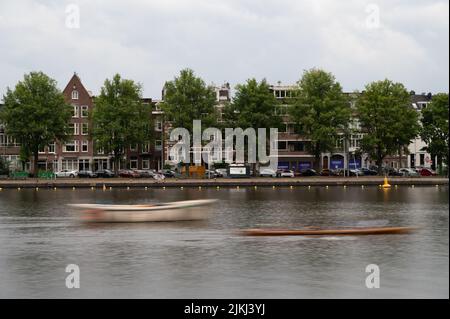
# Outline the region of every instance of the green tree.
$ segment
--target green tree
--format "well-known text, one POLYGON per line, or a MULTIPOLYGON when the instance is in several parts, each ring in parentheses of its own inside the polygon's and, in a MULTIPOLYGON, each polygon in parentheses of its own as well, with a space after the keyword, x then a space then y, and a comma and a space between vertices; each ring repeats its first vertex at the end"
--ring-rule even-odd
POLYGON ((29 154, 33 155, 33 169, 32 173, 37 177, 38 169, 38 158, 39 150, 47 146, 56 140, 63 141, 66 139, 68 132, 68 126, 72 110, 71 106, 66 103, 63 94, 58 90, 56 81, 50 78, 42 72, 32 72, 24 76, 23 81, 19 81, 16 85, 14 90, 8 88, 4 99, 5 106, 2 109, 0 117, 5 126, 7 133, 18 141, 21 145, 21 154, 29 154))
POLYGON ((164 100, 161 106, 165 114, 167 120, 170 121, 173 127, 185 128, 192 134, 193 120, 201 120, 204 127, 214 127, 217 123, 217 116, 215 108, 216 102, 216 97, 214 88, 210 86, 206 86, 205 82, 200 78, 195 76, 194 72, 189 69, 185 69, 180 72, 180 75, 173 80, 165 83, 164 92, 164 100))
MULTIPOLYGON (((232 103, 225 106, 224 111, 225 126, 232 128, 241 128, 244 130, 247 128, 254 128, 257 134, 259 128, 281 128, 283 119, 275 114, 278 103, 265 79, 260 82, 253 78, 248 80, 245 84, 236 85, 236 92, 232 103)), ((269 132, 267 129, 266 136, 269 137, 269 132)), ((255 175, 257 170, 253 169, 255 175)), ((248 146, 245 150, 248 151, 248 146)))
POLYGON ((394 83, 387 79, 381 81, 373 82, 367 85, 362 93, 357 100, 356 104, 357 114, 362 130, 365 134, 361 142, 361 146, 364 151, 368 153, 371 158, 375 159, 380 173, 382 172, 382 167, 383 159, 388 155, 393 155, 406 146, 417 136, 419 129, 418 118, 418 114, 411 106, 409 93, 401 83, 394 83))
POLYGON ((152 141, 153 139, 153 121, 151 117, 152 106, 148 104, 142 103, 142 86, 129 79, 122 79, 120 75, 116 73, 112 80, 106 79, 99 95, 95 101, 95 106, 91 115, 93 127, 91 134, 97 149, 101 149, 105 152, 113 156, 114 167, 117 174, 119 164, 127 149, 134 145, 152 141))
POLYGON ((302 77, 298 82, 298 89, 290 109, 290 114, 293 120, 296 124, 296 132, 310 139, 311 143, 308 144, 309 150, 315 157, 315 168, 321 168, 320 157, 323 152, 331 151, 335 146, 340 134, 344 134, 347 131, 351 113, 350 104, 340 85, 332 74, 319 69, 312 69, 304 72, 302 77))
POLYGON ((437 156, 437 161, 439 173, 442 174, 442 165, 443 161, 448 167, 449 141, 449 98, 448 94, 441 93, 433 96, 431 103, 426 108, 422 109, 422 114, 421 121, 422 127, 420 131, 420 135, 422 139, 427 145, 424 149, 433 156, 437 156))

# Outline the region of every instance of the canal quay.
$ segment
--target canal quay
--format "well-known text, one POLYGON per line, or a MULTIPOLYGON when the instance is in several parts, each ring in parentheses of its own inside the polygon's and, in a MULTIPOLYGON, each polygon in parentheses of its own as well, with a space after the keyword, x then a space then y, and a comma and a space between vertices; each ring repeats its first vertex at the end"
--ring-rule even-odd
MULTIPOLYGON (((161 180, 143 178, 137 179, 113 178, 102 179, 102 178, 87 179, 71 178, 51 179, 0 180, 0 189, 15 188, 78 188, 109 188, 113 187, 126 188, 130 187, 134 188, 145 187, 149 188, 180 187, 211 187, 215 188, 220 187, 273 187, 320 186, 324 187, 339 186, 378 186, 384 184, 384 177, 365 177, 312 177, 290 178, 228 178, 206 179, 194 179, 172 178, 161 180)), ((392 186, 439 186, 449 184, 449 179, 441 177, 389 177, 388 180, 392 186)))
MULTIPOLYGON (((168 187, 148 181, 137 180, 128 188, 123 180, 94 180, 97 186, 107 183, 113 188, 103 189, 89 188, 93 180, 60 180, 57 188, 26 188, 23 180, 20 189, 4 188, 0 193, 0 279, 2 286, 0 297, 39 298, 449 298, 449 188, 443 179, 390 179, 391 189, 379 189, 380 179, 349 179, 361 186, 342 186, 346 179, 305 179, 293 181, 302 183, 291 187, 273 187, 274 183, 288 182, 281 179, 258 179, 258 187, 244 187, 234 184, 224 187, 202 181, 166 181, 168 187), (149 205, 180 201, 213 199, 217 201, 211 208, 209 218, 204 221, 141 223, 113 223, 91 224, 80 221, 79 211, 67 204, 149 205), (411 234, 364 236, 299 236, 263 237, 241 236, 238 231, 251 228, 370 227, 410 226, 418 229, 411 234), (66 288, 67 265, 78 265, 80 273, 79 289, 66 288), (378 265, 380 273, 380 288, 368 289, 366 282, 368 265, 378 265), (420 185, 419 181, 428 181, 430 186, 420 185), (66 188, 76 184, 75 190, 66 188), (174 187, 181 182, 186 186, 174 187), (196 186, 201 183, 212 187, 196 186)), ((251 180, 225 180, 221 183, 247 183, 251 180)))

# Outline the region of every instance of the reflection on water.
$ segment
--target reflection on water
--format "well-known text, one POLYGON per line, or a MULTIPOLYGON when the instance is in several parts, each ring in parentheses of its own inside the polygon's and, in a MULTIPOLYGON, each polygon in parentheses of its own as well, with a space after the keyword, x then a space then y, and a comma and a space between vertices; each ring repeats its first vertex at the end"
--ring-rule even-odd
POLYGON ((293 189, 215 189, 117 190, 107 191, 75 190, 3 190, 0 194, 0 297, 56 297, 219 298, 329 298, 430 297, 449 298, 448 273, 448 187, 401 187, 384 191, 375 187, 346 189, 338 187, 308 189, 304 187, 293 189), (195 222, 85 225, 78 222, 77 211, 64 204, 70 203, 105 203, 126 204, 149 203, 218 197, 219 201, 213 208, 209 222, 195 222), (353 237, 240 237, 235 230, 244 228, 269 227, 337 226, 420 226, 420 231, 410 235, 392 235, 353 237), (67 289, 65 285, 65 266, 72 263, 79 265, 81 272, 81 289, 67 289), (373 263, 379 265, 381 273, 381 289, 367 289, 365 285, 365 266, 373 263))

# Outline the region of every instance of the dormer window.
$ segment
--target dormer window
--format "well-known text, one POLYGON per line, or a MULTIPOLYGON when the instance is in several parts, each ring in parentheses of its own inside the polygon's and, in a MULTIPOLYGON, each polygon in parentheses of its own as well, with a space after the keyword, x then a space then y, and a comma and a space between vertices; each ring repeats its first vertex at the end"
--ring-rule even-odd
POLYGON ((72 93, 72 99, 74 100, 78 100, 79 96, 79 94, 77 90, 73 90, 72 93))

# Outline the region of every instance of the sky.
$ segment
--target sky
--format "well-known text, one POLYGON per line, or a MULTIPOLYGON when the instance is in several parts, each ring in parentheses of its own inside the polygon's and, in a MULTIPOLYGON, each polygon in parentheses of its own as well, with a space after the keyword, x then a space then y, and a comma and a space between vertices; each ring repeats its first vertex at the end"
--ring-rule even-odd
POLYGON ((42 71, 55 79, 61 91, 75 71, 88 89, 97 95, 105 79, 117 73, 142 84, 144 96, 159 99, 165 81, 171 80, 184 68, 190 68, 207 83, 221 84, 227 82, 234 86, 254 77, 259 80, 266 78, 269 83, 295 84, 306 69, 321 68, 333 74, 346 91, 362 90, 367 83, 387 78, 404 84, 409 91, 438 93, 449 92, 449 2, 436 0, 256 0, 68 0, 0 0, 0 97, 27 73, 33 71, 42 71))

